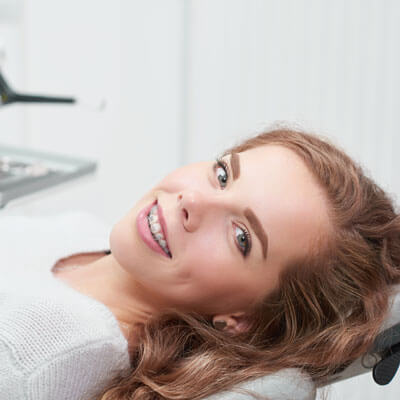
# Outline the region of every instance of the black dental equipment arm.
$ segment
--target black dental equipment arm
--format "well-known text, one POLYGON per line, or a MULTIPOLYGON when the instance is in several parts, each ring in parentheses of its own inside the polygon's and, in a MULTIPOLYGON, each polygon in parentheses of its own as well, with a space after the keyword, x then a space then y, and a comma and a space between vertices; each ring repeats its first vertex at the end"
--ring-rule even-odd
POLYGON ((54 97, 48 96, 32 95, 17 93, 9 87, 0 70, 0 106, 18 102, 21 103, 67 103, 71 104, 76 102, 76 98, 64 97, 54 97))
POLYGON ((373 367, 373 377, 376 383, 380 385, 385 385, 391 382, 395 375, 400 365, 400 323, 398 323, 378 335, 375 341, 375 347, 373 351, 380 351, 382 355, 382 359, 373 367))

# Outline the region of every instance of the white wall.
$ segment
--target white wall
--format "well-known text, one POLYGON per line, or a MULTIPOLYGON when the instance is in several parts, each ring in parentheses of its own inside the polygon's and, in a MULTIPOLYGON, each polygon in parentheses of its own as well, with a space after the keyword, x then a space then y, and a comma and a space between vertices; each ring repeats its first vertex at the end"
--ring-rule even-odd
MULTIPOLYGON (((277 120, 296 121, 332 138, 363 164, 383 187, 400 198, 399 159, 396 152, 399 148, 400 70, 399 40, 400 36, 400 2, 393 0, 337 0, 333 2, 314 0, 157 0, 130 1, 25 0, 14 17, 1 18, 1 5, 12 1, 0 0, 0 35, 7 38, 7 72, 18 88, 52 94, 68 94, 95 100, 105 97, 108 107, 101 113, 76 106, 14 106, 0 110, 0 140, 40 149, 96 159, 100 162, 97 175, 17 203, 2 212, 51 213, 73 208, 91 211, 113 223, 165 174, 182 164, 210 158, 226 147, 277 120)), ((386 388, 373 384, 371 374, 332 385, 332 399, 398 399, 400 376, 386 388)))
POLYGON ((397 174, 400 168, 400 162, 395 153, 400 147, 399 127, 400 123, 400 60, 399 49, 400 27, 400 2, 393 0, 336 0, 332 2, 316 0, 228 0, 190 1, 190 48, 188 66, 188 132, 190 132, 187 159, 202 158, 212 149, 222 150, 226 145, 263 128, 275 120, 295 121, 331 138, 362 163, 386 189, 400 196, 400 180, 397 174))
MULTIPOLYGON (((9 105, 0 111, 4 115, 23 110, 26 114, 25 138, 21 144, 30 148, 98 160, 99 167, 97 175, 73 182, 10 204, 2 213, 51 214, 70 209, 83 209, 94 213, 113 223, 130 209, 141 196, 169 171, 177 167, 180 158, 182 129, 181 122, 182 71, 181 50, 183 3, 177 0, 125 1, 34 0, 24 2, 23 31, 25 48, 24 81, 20 81, 17 88, 37 93, 74 96, 86 102, 96 103, 104 98, 108 104, 102 113, 77 105, 9 105)), ((11 52, 14 48, 14 42, 8 42, 11 52)), ((7 132, 18 131, 10 125, 7 132)), ((1 135, 2 142, 9 143, 6 137, 1 135)))

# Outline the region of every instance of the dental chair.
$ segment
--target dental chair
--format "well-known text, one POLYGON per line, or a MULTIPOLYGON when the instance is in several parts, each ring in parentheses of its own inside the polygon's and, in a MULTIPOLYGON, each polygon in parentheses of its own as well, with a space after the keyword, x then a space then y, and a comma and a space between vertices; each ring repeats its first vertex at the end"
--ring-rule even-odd
MULTIPOLYGON (((316 398, 316 390, 331 384, 351 378, 366 373, 371 373, 373 380, 379 385, 388 385, 394 377, 400 364, 400 284, 394 286, 394 291, 390 299, 390 313, 383 324, 371 350, 334 374, 322 381, 313 382, 308 375, 295 368, 285 369, 273 374, 246 382, 236 387, 253 391, 269 400, 312 400, 316 398)), ((252 395, 239 393, 232 390, 219 393, 208 397, 203 400, 253 400, 252 395)))

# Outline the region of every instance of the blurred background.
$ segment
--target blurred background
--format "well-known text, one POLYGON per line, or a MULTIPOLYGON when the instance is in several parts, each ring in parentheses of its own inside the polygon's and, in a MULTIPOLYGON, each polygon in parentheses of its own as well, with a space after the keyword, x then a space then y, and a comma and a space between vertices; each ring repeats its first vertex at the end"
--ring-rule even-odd
MULTIPOLYGON (((395 0, 224 0, 56 0, 0 0, 0 71, 14 89, 23 92, 76 97, 83 100, 73 105, 35 104, 11 104, 0 106, 0 145, 92 160, 97 163, 96 173, 14 200, 0 210, 0 215, 32 215, 55 214, 71 209, 92 212, 112 224, 125 214, 150 188, 172 170, 187 163, 212 159, 225 148, 256 133, 275 121, 287 121, 329 137, 363 165, 372 177, 399 202, 400 188, 398 150, 400 146, 400 2, 395 0), (104 101, 105 108, 96 107, 104 101)), ((379 387, 369 374, 331 385, 330 399, 398 399, 400 374, 389 386, 379 387)))

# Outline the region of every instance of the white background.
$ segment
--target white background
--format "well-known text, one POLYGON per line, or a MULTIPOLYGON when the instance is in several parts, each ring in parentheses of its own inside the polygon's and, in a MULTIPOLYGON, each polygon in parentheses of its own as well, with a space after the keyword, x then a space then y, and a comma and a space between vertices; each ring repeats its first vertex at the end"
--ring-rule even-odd
MULTIPOLYGON (((0 109, 0 143, 92 159, 99 162, 96 175, 11 203, 1 214, 50 214, 72 209, 85 210, 96 214, 111 224, 127 212, 139 198, 164 176, 180 165, 213 158, 222 150, 277 120, 293 121, 331 138, 364 166, 374 179, 398 201, 400 194, 398 150, 400 146, 400 2, 395 0, 263 0, 84 0, 0 0, 0 41, 7 52, 2 71, 15 89, 53 95, 70 95, 94 104, 105 98, 107 105, 102 113, 83 106, 39 105, 10 105, 0 109)), ((332 385, 331 399, 398 399, 400 375, 387 387, 378 387, 368 375, 332 385)))

